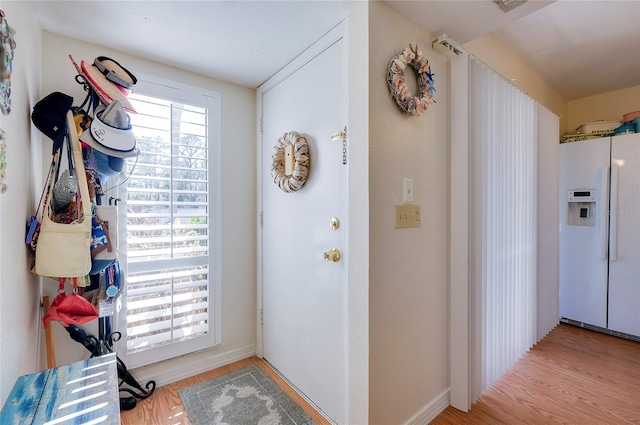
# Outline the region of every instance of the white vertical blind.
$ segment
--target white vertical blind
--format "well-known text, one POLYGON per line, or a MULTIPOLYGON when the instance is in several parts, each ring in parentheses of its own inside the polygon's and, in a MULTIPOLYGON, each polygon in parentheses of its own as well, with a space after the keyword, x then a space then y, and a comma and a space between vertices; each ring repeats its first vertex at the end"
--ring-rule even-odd
POLYGON ((477 322, 475 339, 476 375, 472 381, 472 402, 483 391, 499 379, 536 341, 537 292, 536 288, 537 258, 537 147, 536 106, 534 101, 484 64, 471 57, 469 65, 469 121, 470 165, 472 170, 470 183, 471 251, 472 270, 470 279, 474 292, 476 310, 474 315, 477 322))
POLYGON ((537 340, 543 339, 559 322, 559 213, 559 146, 558 142, 559 128, 559 120, 557 116, 541 105, 537 105, 538 151, 538 249, 537 326, 537 340))
POLYGON ((538 341, 557 325, 559 317, 558 306, 558 118, 478 60, 465 53, 451 61, 452 110, 451 149, 452 153, 451 172, 452 203, 451 208, 451 402, 453 407, 467 411, 483 391, 491 385, 538 341))

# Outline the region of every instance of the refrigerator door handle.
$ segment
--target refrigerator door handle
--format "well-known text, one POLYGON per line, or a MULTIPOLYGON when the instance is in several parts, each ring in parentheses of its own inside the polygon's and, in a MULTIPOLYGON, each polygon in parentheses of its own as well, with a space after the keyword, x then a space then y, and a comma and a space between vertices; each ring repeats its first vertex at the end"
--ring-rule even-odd
POLYGON ((609 192, 609 174, 610 169, 608 164, 602 167, 601 185, 600 189, 601 193, 600 200, 600 225, 601 247, 601 259, 606 260, 608 257, 608 229, 609 227, 608 218, 609 202, 608 196, 609 192))
POLYGON ((610 261, 616 261, 617 257, 617 231, 618 209, 618 175, 619 169, 618 165, 612 162, 611 169, 610 209, 609 213, 610 219, 610 261))

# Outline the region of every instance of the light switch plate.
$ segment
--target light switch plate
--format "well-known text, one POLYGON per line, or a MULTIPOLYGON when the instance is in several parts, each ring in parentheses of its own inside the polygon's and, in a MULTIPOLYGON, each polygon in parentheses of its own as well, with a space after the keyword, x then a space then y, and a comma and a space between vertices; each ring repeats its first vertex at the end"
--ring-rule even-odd
POLYGON ((395 205, 395 228, 401 228, 420 227, 421 221, 420 205, 408 204, 402 204, 398 205, 395 205))
POLYGON ((403 202, 408 203, 413 202, 414 198, 413 179, 405 178, 403 180, 403 202))

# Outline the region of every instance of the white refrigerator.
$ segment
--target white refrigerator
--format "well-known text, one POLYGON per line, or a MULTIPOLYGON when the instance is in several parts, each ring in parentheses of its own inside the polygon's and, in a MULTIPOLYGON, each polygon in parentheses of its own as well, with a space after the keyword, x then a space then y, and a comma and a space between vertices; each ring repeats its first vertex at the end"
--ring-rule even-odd
POLYGON ((560 315, 563 319, 597 327, 601 330, 618 332, 632 336, 640 336, 640 133, 560 144, 560 315))

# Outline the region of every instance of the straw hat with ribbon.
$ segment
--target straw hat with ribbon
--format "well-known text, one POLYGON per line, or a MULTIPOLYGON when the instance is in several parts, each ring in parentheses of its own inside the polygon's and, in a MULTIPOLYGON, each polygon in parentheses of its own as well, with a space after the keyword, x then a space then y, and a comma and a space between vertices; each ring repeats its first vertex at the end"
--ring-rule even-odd
POLYGON ((95 59, 93 64, 88 64, 83 60, 79 66, 75 61, 71 55, 69 56, 78 73, 94 91, 104 105, 108 105, 112 102, 116 100, 120 101, 126 111, 136 114, 136 111, 132 104, 127 100, 128 91, 137 81, 135 77, 127 70, 111 59, 102 56, 95 59))

